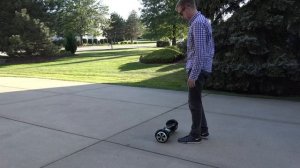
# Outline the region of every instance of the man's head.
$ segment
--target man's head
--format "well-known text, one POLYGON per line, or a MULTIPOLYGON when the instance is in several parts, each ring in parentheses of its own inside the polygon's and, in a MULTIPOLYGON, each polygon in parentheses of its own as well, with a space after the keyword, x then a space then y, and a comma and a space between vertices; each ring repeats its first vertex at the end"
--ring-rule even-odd
POLYGON ((190 20, 197 12, 197 8, 194 0, 179 0, 177 3, 176 7, 176 11, 185 19, 190 20))

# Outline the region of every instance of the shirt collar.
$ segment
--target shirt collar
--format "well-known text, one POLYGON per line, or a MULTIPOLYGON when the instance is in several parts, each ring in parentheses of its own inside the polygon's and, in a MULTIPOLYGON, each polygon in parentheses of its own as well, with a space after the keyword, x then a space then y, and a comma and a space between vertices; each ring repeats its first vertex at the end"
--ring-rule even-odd
POLYGON ((189 21, 189 25, 191 25, 194 21, 194 20, 202 13, 198 11, 189 21))

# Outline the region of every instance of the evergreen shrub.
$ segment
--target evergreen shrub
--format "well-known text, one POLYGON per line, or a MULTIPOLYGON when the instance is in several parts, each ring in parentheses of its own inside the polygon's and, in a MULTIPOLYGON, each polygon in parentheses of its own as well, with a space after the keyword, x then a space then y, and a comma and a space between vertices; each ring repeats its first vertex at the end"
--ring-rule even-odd
POLYGON ((213 67, 213 73, 207 84, 207 88, 212 89, 245 93, 275 95, 300 95, 300 16, 300 1, 290 0, 253 0, 236 12, 227 21, 214 25, 214 36, 216 51, 213 67))
POLYGON ((65 50, 68 51, 69 51, 73 54, 75 54, 75 53, 77 50, 77 41, 74 34, 72 33, 68 33, 66 37, 65 38, 65 50))

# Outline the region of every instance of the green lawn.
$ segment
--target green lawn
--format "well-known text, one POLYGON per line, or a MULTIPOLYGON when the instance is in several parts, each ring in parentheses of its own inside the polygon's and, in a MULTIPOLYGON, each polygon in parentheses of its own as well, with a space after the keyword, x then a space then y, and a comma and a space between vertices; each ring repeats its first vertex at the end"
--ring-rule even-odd
POLYGON ((0 65, 0 76, 13 76, 32 77, 56 79, 87 82, 96 83, 114 84, 134 86, 158 88, 177 90, 186 90, 184 66, 182 63, 174 64, 155 64, 149 65, 139 63, 139 56, 157 50, 157 48, 140 48, 138 49, 123 49, 113 50, 91 51, 86 51, 78 52, 75 56, 62 58, 54 61, 41 63, 22 64, 14 65, 0 65))

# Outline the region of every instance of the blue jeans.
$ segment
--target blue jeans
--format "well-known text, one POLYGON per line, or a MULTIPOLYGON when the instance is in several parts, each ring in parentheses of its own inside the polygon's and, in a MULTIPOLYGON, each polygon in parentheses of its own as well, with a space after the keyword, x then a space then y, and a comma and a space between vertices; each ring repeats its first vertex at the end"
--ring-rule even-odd
POLYGON ((189 95, 188 99, 189 107, 191 112, 192 118, 192 123, 190 135, 197 138, 201 136, 201 132, 208 132, 207 122, 206 119, 202 103, 202 90, 205 83, 210 74, 210 73, 207 72, 202 70, 198 78, 195 83, 197 85, 193 88, 189 88, 189 95))

